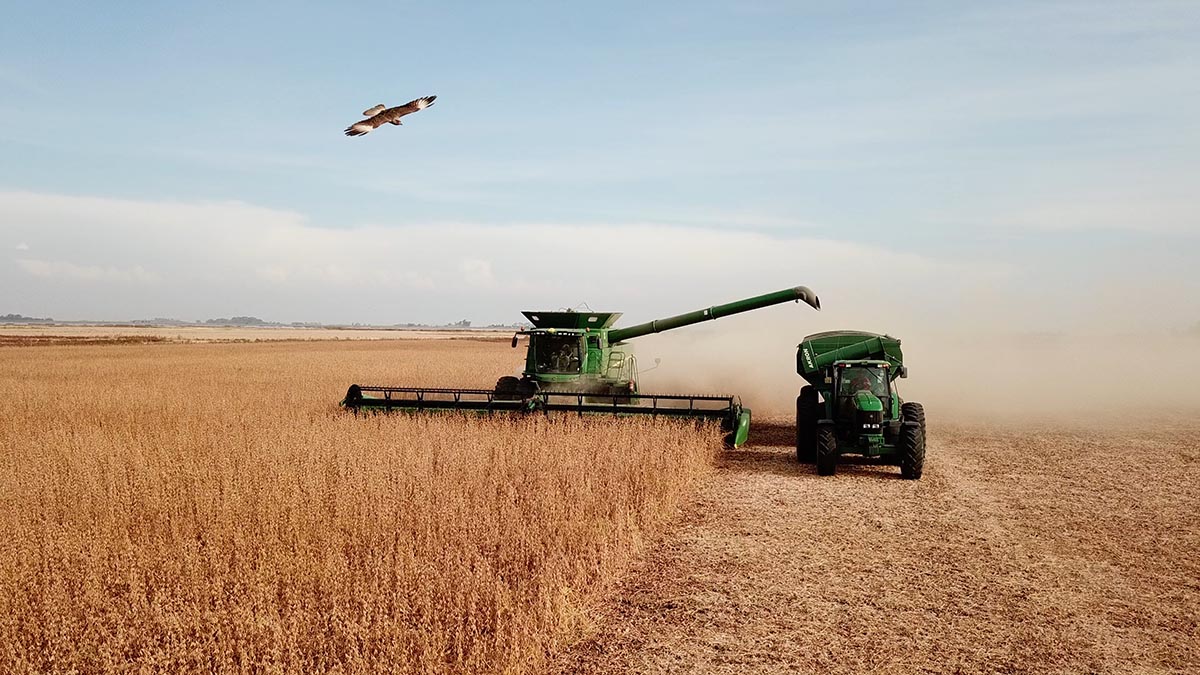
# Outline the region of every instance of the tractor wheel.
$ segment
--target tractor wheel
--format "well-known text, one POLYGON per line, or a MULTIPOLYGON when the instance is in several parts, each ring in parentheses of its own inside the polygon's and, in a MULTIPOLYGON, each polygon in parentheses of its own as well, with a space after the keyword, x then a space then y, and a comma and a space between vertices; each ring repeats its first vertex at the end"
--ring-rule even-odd
POLYGON ((911 480, 916 480, 922 477, 926 446, 925 437, 925 421, 923 407, 918 403, 905 403, 902 408, 904 425, 900 430, 898 456, 902 477, 911 480))
POLYGON ((811 386, 804 386, 796 400, 796 456, 799 463, 812 464, 816 458, 816 424, 819 413, 819 404, 816 390, 811 386))
POLYGON ((836 474, 837 461, 839 455, 833 425, 819 425, 816 431, 816 458, 817 474, 824 476, 836 474))
POLYGON ((914 402, 907 402, 902 404, 901 409, 901 418, 907 421, 914 421, 919 422, 923 435, 926 429, 925 414, 922 404, 914 402))
POLYGON ((497 382, 494 392, 494 396, 496 400, 505 401, 513 401, 522 400, 521 389, 521 382, 519 378, 512 376, 503 376, 497 382))

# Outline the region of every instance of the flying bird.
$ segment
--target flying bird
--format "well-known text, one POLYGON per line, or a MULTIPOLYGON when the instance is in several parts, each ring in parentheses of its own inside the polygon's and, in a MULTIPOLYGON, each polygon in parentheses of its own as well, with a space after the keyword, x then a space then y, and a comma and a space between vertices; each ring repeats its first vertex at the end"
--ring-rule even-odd
POLYGON ((400 118, 408 114, 422 110, 432 105, 437 97, 433 96, 427 96, 411 101, 404 105, 386 109, 383 104, 379 104, 363 112, 367 119, 358 122, 345 129, 345 135, 350 136, 357 136, 364 135, 386 123, 397 125, 402 125, 400 118))

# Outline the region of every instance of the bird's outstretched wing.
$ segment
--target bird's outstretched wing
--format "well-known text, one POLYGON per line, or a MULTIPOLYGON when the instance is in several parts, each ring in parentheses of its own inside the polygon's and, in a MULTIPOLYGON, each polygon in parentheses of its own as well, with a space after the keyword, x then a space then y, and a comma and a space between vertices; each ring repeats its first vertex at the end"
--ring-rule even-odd
POLYGON ((401 106, 388 109, 386 112, 393 113, 396 118, 422 110, 432 105, 436 99, 436 94, 415 99, 401 106))
POLYGON ((345 129, 344 132, 347 136, 356 136, 363 135, 377 128, 386 121, 378 119, 379 114, 355 123, 345 129))
POLYGON ((363 115, 368 117, 373 116, 386 109, 386 106, 383 104, 378 104, 373 107, 367 110, 362 113, 363 115))
POLYGON ((400 117, 429 107, 435 100, 437 96, 427 96, 411 101, 405 105, 384 109, 380 105, 364 112, 364 115, 370 115, 367 119, 357 122, 346 128, 344 133, 348 136, 357 136, 366 134, 386 123, 399 124, 400 117))

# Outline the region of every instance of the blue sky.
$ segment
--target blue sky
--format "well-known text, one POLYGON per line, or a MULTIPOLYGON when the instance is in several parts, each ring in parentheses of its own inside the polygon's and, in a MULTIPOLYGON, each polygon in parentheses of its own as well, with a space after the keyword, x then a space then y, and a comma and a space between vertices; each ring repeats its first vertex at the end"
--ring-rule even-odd
POLYGON ((903 289, 941 320, 986 315, 1027 328, 1086 329, 1112 321, 1186 328, 1200 319, 1200 5, 1194 2, 940 3, 641 3, 500 5, 375 3, 333 5, 294 3, 23 4, 5 7, 0 45, 0 310, 68 318, 204 317, 247 313, 282 321, 508 321, 530 305, 557 307, 585 301, 639 318, 804 282, 819 291, 836 317, 853 318, 903 289), (394 106, 426 93, 439 96, 436 106, 362 138, 345 138, 340 131, 376 102, 394 106))

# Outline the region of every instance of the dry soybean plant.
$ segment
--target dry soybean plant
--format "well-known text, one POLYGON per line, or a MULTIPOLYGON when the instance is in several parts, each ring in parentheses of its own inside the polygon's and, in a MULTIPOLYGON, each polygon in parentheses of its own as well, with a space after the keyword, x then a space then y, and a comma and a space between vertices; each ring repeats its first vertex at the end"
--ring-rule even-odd
POLYGON ((712 428, 665 421, 562 417, 371 416, 355 418, 333 406, 350 374, 397 373, 470 385, 480 362, 505 356, 496 345, 431 342, 422 344, 146 345, 0 348, 0 670, 7 672, 510 672, 534 669, 579 627, 587 608, 638 552, 646 537, 668 521, 695 481, 709 470, 720 435, 712 428))

